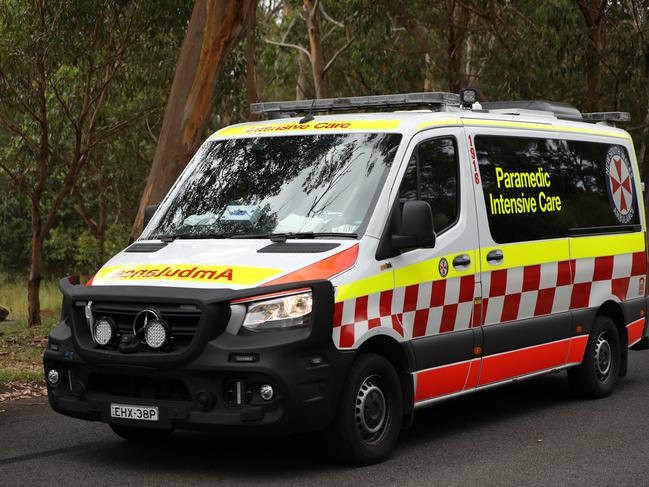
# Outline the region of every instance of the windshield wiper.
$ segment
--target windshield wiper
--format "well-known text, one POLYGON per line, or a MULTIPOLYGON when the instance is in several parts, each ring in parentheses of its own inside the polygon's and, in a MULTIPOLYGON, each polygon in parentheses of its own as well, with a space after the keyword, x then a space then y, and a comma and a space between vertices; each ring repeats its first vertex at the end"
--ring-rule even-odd
POLYGON ((165 242, 170 242, 176 239, 226 239, 231 237, 231 234, 204 233, 190 234, 184 234, 180 233, 176 234, 161 235, 156 237, 158 239, 165 242))
POLYGON ((285 233, 251 234, 237 234, 230 237, 234 239, 263 239, 267 238, 274 242, 284 242, 289 239, 304 239, 327 238, 350 238, 357 239, 359 235, 355 233, 333 232, 287 232, 285 233))
POLYGON ((289 239, 304 239, 327 238, 350 238, 357 239, 359 235, 355 233, 335 232, 289 232, 285 233, 248 234, 230 234, 206 233, 186 234, 182 233, 162 235, 154 237, 165 242, 171 242, 176 239, 265 239, 269 239, 274 242, 284 242, 289 239))

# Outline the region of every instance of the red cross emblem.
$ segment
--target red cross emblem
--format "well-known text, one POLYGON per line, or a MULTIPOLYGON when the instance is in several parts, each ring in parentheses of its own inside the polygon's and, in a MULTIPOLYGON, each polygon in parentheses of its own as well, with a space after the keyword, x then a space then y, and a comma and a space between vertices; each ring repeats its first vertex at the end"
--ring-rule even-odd
POLYGON ((439 262, 438 269, 441 276, 442 277, 446 277, 448 273, 449 267, 446 258, 441 258, 439 262))
POLYGON ((614 156, 609 167, 609 172, 610 186, 612 198, 616 208, 621 215, 627 215, 631 208, 633 195, 632 191, 629 171, 627 165, 623 162, 619 156, 614 156))

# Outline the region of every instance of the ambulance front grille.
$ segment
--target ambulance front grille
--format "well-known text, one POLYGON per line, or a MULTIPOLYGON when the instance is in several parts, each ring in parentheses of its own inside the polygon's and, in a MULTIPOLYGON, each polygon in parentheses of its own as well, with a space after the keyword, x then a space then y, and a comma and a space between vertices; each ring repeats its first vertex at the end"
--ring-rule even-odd
POLYGON ((133 334, 135 317, 142 311, 146 309, 155 311, 169 326, 174 347, 177 348, 184 347, 189 345, 197 330, 201 315, 201 310, 192 305, 155 304, 145 303, 118 303, 94 302, 92 309, 94 318, 107 317, 111 318, 117 325, 118 335, 133 334))

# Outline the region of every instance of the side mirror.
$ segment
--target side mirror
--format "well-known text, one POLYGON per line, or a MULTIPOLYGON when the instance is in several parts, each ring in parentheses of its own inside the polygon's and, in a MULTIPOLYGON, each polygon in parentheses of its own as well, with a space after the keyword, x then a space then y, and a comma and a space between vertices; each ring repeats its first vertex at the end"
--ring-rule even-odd
POLYGON ((403 206, 401 220, 401 228, 399 234, 392 234, 392 245, 393 249, 398 250, 410 248, 427 248, 434 247, 436 238, 434 230, 433 220, 431 207, 428 202, 417 200, 412 201, 406 201, 403 206))
POLYGON ((143 228, 145 228, 148 224, 152 218, 154 214, 158 208, 158 205, 150 205, 145 208, 143 218, 143 228))

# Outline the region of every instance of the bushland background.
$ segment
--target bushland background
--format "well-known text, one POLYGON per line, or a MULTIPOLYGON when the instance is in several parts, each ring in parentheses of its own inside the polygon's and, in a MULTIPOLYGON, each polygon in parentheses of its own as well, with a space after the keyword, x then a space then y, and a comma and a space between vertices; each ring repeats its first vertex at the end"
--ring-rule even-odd
POLYGON ((545 99, 568 102, 585 111, 630 111, 633 120, 624 127, 633 135, 644 181, 649 180, 649 0, 235 0, 148 0, 0 0, 0 305, 9 312, 0 325, 0 384, 40 379, 40 358, 47 333, 58 318, 59 298, 56 281, 67 274, 92 275, 99 265, 140 233, 143 207, 159 202, 205 136, 223 126, 252 118, 248 104, 261 100, 297 99, 426 91, 458 91, 466 86, 478 89, 482 100, 545 99))

